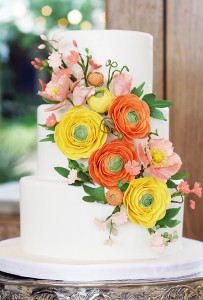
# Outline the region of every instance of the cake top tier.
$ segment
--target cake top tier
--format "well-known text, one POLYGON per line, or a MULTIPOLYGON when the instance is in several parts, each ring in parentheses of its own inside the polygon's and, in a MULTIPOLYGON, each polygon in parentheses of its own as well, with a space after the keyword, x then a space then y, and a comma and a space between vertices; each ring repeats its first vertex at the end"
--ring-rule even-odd
POLYGON ((76 40, 78 44, 79 50, 81 53, 85 53, 85 49, 88 48, 95 61, 103 66, 100 69, 106 79, 108 70, 105 66, 107 61, 117 62, 119 67, 126 66, 129 68, 129 72, 133 78, 136 86, 145 81, 145 93, 152 91, 153 55, 153 38, 150 34, 134 31, 110 30, 92 30, 90 31, 65 31, 59 32, 53 37, 56 39, 60 39, 59 46, 59 52, 63 53, 65 58, 73 48, 72 40, 76 40))

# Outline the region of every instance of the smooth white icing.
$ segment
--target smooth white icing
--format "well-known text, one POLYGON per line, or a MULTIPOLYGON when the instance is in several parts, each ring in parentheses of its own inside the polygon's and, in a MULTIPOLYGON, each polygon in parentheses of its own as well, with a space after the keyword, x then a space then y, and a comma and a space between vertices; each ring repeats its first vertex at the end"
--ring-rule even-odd
MULTIPOLYGON (((113 246, 107 246, 103 243, 108 237, 108 231, 99 231, 94 223, 94 217, 104 219, 113 212, 114 207, 107 204, 89 203, 83 201, 82 198, 86 193, 79 187, 69 186, 66 182, 41 180, 35 177, 29 176, 21 179, 21 235, 22 247, 24 251, 34 254, 61 258, 59 257, 81 261, 101 261, 124 260, 145 258, 158 257, 149 245, 149 234, 146 228, 131 222, 118 227, 118 235, 113 238, 113 246)), ((165 255, 173 253, 177 251, 181 248, 181 238, 168 246, 164 254, 165 255)), ((175 228, 180 238, 182 235, 182 223, 175 228)), ((176 218, 182 221, 183 213, 182 208, 176 218)), ((172 233, 175 230, 167 228, 162 230, 172 233)))

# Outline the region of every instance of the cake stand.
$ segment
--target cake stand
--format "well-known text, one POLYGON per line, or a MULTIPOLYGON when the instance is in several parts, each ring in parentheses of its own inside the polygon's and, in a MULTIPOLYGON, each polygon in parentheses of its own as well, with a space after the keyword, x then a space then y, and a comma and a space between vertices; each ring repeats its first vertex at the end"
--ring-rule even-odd
POLYGON ((23 252, 20 247, 20 238, 16 238, 0 242, 0 299, 21 300, 21 299, 44 300, 55 300, 59 299, 78 300, 99 300, 103 299, 128 300, 149 300, 190 299, 194 300, 199 299, 203 299, 203 243, 196 241, 183 238, 183 250, 174 255, 141 261, 110 262, 103 264, 98 263, 74 262, 31 255, 23 252))

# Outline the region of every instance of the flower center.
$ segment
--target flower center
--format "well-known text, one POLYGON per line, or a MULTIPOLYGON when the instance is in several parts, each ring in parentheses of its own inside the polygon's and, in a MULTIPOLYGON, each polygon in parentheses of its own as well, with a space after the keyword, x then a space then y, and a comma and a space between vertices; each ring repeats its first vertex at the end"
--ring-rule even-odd
POLYGON ((86 126, 82 125, 78 125, 75 129, 74 132, 74 136, 76 140, 83 141, 87 138, 88 134, 88 130, 87 130, 86 126))
POLYGON ((56 96, 58 92, 58 86, 56 85, 57 86, 53 86, 52 91, 53 95, 56 96))
POLYGON ((144 207, 148 207, 152 205, 154 201, 154 199, 152 195, 148 193, 144 195, 143 195, 140 200, 140 204, 144 207))
POLYGON ((129 123, 134 124, 138 123, 139 119, 139 117, 135 111, 129 111, 127 114, 127 119, 129 123))
POLYGON ((97 98, 102 98, 104 95, 104 91, 102 90, 97 92, 96 92, 94 96, 97 98))
POLYGON ((163 158, 163 154, 159 151, 154 151, 152 154, 152 160, 153 164, 157 165, 158 164, 161 162, 162 162, 163 158))
POLYGON ((109 160, 109 168, 111 172, 118 172, 122 169, 124 164, 123 160, 119 157, 115 157, 109 160))

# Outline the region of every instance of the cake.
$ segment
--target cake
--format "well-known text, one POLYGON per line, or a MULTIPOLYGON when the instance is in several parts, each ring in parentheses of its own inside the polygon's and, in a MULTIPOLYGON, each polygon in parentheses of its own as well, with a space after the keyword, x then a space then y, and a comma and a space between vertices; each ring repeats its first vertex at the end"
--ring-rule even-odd
MULTIPOLYGON (((201 187, 197 182, 192 189, 184 180, 187 174, 178 172, 181 166, 181 158, 174 152, 172 144, 169 140, 169 106, 173 104, 165 100, 158 100, 152 92, 153 50, 153 37, 146 33, 129 31, 106 30, 102 31, 69 31, 57 33, 50 42, 45 35, 40 36, 44 43, 38 47, 42 49, 48 44, 51 48, 48 59, 43 61, 37 57, 31 62, 36 69, 48 71, 50 76, 46 83, 40 80, 42 90, 38 93, 47 103, 39 106, 37 114, 38 132, 38 175, 21 178, 20 185, 21 246, 24 252, 36 255, 65 259, 74 262, 86 262, 90 263, 114 261, 118 262, 157 257, 174 253, 181 249, 183 214, 183 197, 190 193, 201 194, 201 187)), ((190 202, 190 206, 194 208, 194 202, 190 202)))

